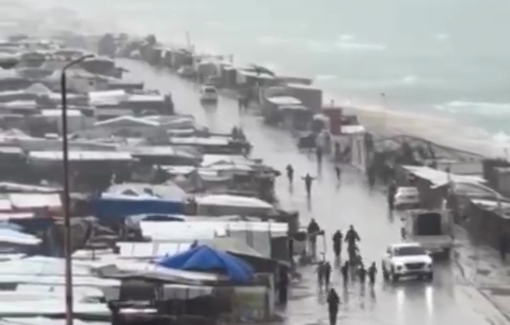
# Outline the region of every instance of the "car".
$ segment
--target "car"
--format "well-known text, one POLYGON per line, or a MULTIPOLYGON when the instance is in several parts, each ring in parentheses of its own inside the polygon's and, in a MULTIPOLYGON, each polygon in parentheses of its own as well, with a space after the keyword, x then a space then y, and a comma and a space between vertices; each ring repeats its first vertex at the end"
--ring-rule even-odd
POLYGON ((420 199, 418 189, 415 187, 398 187, 397 191, 396 191, 394 199, 394 203, 395 209, 400 210, 417 209, 420 205, 420 199))
POLYGON ((203 102, 217 102, 218 100, 218 94, 217 89, 213 86, 203 86, 200 92, 200 100, 203 102))
POLYGON ((433 278, 433 260, 429 252, 418 243, 413 243, 407 242, 405 243, 392 244, 388 247, 382 262, 382 272, 385 280, 391 280, 394 282, 398 281, 401 277, 416 276, 431 281, 433 278))
POLYGON ((185 78, 191 78, 195 75, 195 71, 192 65, 186 65, 181 67, 177 70, 177 74, 182 77, 185 78))

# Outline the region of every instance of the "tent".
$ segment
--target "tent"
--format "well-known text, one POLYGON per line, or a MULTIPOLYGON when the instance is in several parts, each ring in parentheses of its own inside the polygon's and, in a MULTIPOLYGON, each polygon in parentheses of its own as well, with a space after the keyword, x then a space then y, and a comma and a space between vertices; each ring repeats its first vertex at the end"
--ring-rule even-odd
POLYGON ((112 222, 124 221, 126 217, 134 215, 147 214, 171 214, 182 215, 185 211, 185 202, 181 200, 170 200, 141 197, 142 198, 126 196, 120 197, 101 197, 92 199, 92 206, 96 217, 103 222, 107 223, 112 222))
POLYGON ((225 252, 216 250, 206 245, 196 245, 187 251, 171 256, 162 259, 158 264, 165 267, 182 270, 195 271, 220 271, 224 273, 228 276, 230 281, 240 283, 246 283, 252 281, 254 272, 254 270, 250 265, 236 257, 225 252))

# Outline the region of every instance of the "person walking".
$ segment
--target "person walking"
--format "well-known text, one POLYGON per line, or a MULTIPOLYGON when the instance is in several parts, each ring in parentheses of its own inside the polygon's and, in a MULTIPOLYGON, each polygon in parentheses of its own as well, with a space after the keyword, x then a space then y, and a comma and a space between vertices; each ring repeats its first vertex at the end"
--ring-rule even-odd
POLYGON ((501 258, 501 261, 504 262, 506 261, 506 256, 508 251, 508 247, 509 243, 508 236, 505 232, 500 235, 498 247, 501 258))
POLYGON ((334 234, 332 240, 333 238, 333 248, 335 256, 335 259, 339 261, 340 259, 341 252, 341 248, 343 236, 340 230, 337 230, 334 234))
POLYGON ((367 272, 362 263, 359 266, 358 273, 359 279, 361 284, 364 285, 365 283, 366 276, 367 272))
POLYGON ((244 110, 244 99, 240 96, 238 99, 238 105, 239 113, 242 113, 244 110))
POLYGON ((324 282, 324 263, 325 262, 321 261, 317 264, 317 269, 316 269, 318 284, 319 289, 322 289, 322 286, 324 282))
POLYGON ((323 154, 322 149, 321 147, 316 147, 316 155, 318 164, 321 164, 322 162, 322 158, 323 154))
POLYGON ((303 179, 305 183, 305 187, 307 194, 308 198, 310 198, 311 197, 312 183, 314 179, 313 177, 312 177, 307 173, 303 179))
POLYGON ((368 276, 370 284, 373 285, 375 284, 375 282, 377 271, 376 264, 374 261, 368 269, 368 276))
POLYGON ((291 185, 293 184, 293 180, 294 170, 291 164, 288 164, 286 168, 287 177, 290 184, 291 185))
POLYGON ((395 200, 395 196, 397 192, 397 186, 395 181, 393 180, 389 183, 387 195, 388 207, 390 211, 393 211, 394 210, 395 200))
POLYGON ((329 321, 330 325, 336 325, 337 317, 339 308, 340 300, 340 299, 334 288, 331 288, 328 294, 327 301, 328 307, 329 321))
POLYGON ((332 270, 331 265, 329 262, 325 262, 323 266, 324 279, 325 287, 328 288, 330 283, 331 276, 331 272, 332 270))
POLYGON ((335 171, 337 179, 337 181, 340 181, 341 177, 341 169, 339 165, 335 165, 335 171))
POLYGON ((287 304, 288 296, 288 288, 289 280, 287 267, 284 266, 280 268, 279 279, 278 291, 279 295, 279 303, 283 306, 287 304))
POLYGON ((347 261, 345 261, 343 265, 341 267, 341 272, 344 284, 344 285, 347 284, 349 277, 349 262, 347 261))
POLYGON ((320 227, 314 218, 312 218, 307 228, 307 232, 308 238, 310 245, 311 256, 315 259, 317 252, 317 236, 320 231, 320 227))

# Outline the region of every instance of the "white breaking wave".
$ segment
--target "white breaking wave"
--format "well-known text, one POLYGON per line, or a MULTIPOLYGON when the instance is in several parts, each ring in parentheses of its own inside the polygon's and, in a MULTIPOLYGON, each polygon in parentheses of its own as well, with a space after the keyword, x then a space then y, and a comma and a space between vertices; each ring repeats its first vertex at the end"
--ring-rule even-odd
POLYGON ((493 135, 493 139, 497 142, 505 144, 505 143, 509 145, 510 147, 510 136, 504 132, 502 131, 499 132, 493 135))
POLYGON ((401 78, 400 82, 404 84, 413 84, 417 81, 418 77, 414 75, 408 75, 410 76, 406 76, 402 78, 401 78))
POLYGON ((382 51, 386 50, 386 46, 380 44, 370 43, 359 43, 344 41, 340 41, 335 44, 337 48, 339 48, 343 50, 366 51, 382 51))
MULTIPOLYGON (((502 146, 507 146, 508 135, 501 133, 492 136, 479 128, 471 128, 459 124, 454 120, 426 115, 419 115, 411 112, 393 111, 380 105, 367 105, 360 100, 341 98, 336 102, 347 107, 352 107, 359 116, 361 121, 369 128, 382 128, 389 133, 395 133, 408 134, 425 138, 438 143, 492 156, 504 156, 502 146)), ((92 30, 96 33, 125 31, 136 35, 152 33, 162 38, 170 36, 163 29, 157 30, 154 25, 131 19, 121 13, 113 15, 116 11, 111 10, 131 5, 124 3, 117 5, 110 1, 103 10, 96 10, 82 11, 75 17, 70 16, 70 21, 61 21, 61 17, 48 9, 54 4, 73 9, 73 4, 59 0, 44 1, 44 12, 24 18, 50 25, 49 30, 57 29, 61 30, 70 29, 83 19, 85 24, 79 24, 77 32, 86 32, 92 30), (45 14, 49 14, 47 19, 41 19, 45 14)), ((383 51, 387 49, 385 45, 358 40, 354 35, 341 35, 335 41, 323 41, 279 38, 270 36, 262 37, 257 40, 259 44, 290 44, 307 48, 319 52, 362 51, 383 51)), ((482 103, 472 103, 459 101, 444 104, 443 107, 461 110, 461 107, 477 107, 482 111, 510 111, 508 104, 482 103)), ((399 81, 403 83, 415 83, 418 77, 410 75, 402 77, 399 81)), ((212 44, 202 43, 197 39, 197 45, 200 49, 213 48, 212 44)), ((447 34, 438 34, 434 36, 439 42, 448 39, 447 34)), ((27 1, 32 5, 42 5, 42 1, 32 1, 27 1)), ((45 29, 42 23, 37 30, 45 29)), ((85 4, 80 2, 79 7, 85 4)), ((329 99, 324 101, 329 104, 329 99)))
POLYGON ((435 108, 439 110, 445 111, 451 113, 465 113, 488 116, 506 116, 510 115, 510 103, 502 103, 480 102, 472 102, 459 100, 446 103, 447 104, 436 105, 435 108))
POLYGON ((448 38, 450 38, 448 34, 444 33, 440 33, 435 35, 434 36, 434 37, 437 41, 444 42, 448 40, 450 39, 448 38))
POLYGON ((381 51, 386 50, 386 46, 384 45, 373 43, 363 43, 353 42, 355 36, 349 35, 342 35, 339 41, 325 41, 309 39, 287 38, 282 38, 271 36, 265 36, 261 37, 257 40, 259 44, 268 45, 284 45, 303 46, 316 52, 327 53, 335 52, 339 50, 362 51, 381 51))
POLYGON ((342 35, 338 38, 342 41, 351 41, 355 39, 356 37, 353 35, 347 34, 343 34, 345 35, 342 35))
POLYGON ((257 41, 262 44, 269 44, 271 45, 276 44, 280 44, 293 43, 297 41, 293 39, 277 38, 279 37, 269 36, 261 36, 257 41))
POLYGON ((321 81, 332 80, 337 79, 338 77, 334 75, 317 75, 315 78, 315 80, 321 81))

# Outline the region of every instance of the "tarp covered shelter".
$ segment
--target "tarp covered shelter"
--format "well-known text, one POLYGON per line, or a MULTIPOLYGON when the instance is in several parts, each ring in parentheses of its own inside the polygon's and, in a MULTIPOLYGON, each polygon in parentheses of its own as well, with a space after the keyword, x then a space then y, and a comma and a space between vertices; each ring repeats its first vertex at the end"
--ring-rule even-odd
POLYGON ((196 271, 205 271, 210 272, 212 271, 224 273, 228 276, 230 281, 241 283, 247 283, 253 280, 254 271, 253 267, 240 259, 223 251, 216 250, 206 245, 198 245, 182 253, 164 258, 158 264, 165 267, 181 270, 196 271))
POLYGON ((112 221, 114 222, 123 220, 129 216, 143 214, 184 214, 185 210, 185 203, 181 200, 173 200, 151 199, 133 197, 135 198, 97 198, 93 199, 92 204, 95 215, 99 220, 105 222, 112 221))

